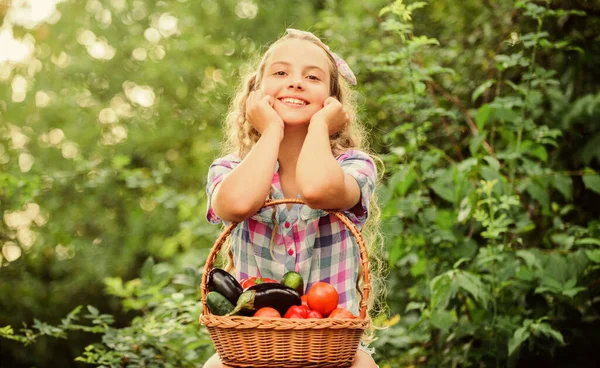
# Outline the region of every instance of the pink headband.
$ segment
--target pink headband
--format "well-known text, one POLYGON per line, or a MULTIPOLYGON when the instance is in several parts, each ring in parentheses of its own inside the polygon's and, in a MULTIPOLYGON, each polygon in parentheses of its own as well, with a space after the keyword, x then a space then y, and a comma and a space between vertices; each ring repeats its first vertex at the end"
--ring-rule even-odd
POLYGON ((328 46, 323 43, 317 36, 310 32, 304 31, 289 28, 285 31, 290 35, 294 35, 305 36, 311 38, 320 42, 328 50, 335 60, 336 64, 339 74, 351 84, 356 86, 357 82, 356 77, 346 62, 340 57, 336 54, 331 51, 328 46))

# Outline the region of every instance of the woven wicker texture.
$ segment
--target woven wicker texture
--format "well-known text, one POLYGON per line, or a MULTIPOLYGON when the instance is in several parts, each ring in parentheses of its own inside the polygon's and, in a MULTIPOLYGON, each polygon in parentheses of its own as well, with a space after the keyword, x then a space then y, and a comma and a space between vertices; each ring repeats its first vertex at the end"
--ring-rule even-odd
MULTIPOLYGON (((369 327, 369 322, 366 318, 366 310, 370 287, 368 257, 363 237, 357 227, 341 212, 331 211, 330 213, 340 219, 356 238, 360 251, 364 285, 359 319, 299 319, 265 318, 234 316, 217 316, 210 314, 206 302, 208 274, 213 267, 221 248, 225 241, 237 224, 233 223, 224 230, 215 242, 207 259, 202 279, 201 290, 202 314, 199 322, 206 327, 222 362, 232 367, 350 367, 355 356, 362 332, 369 327)), ((305 204, 302 200, 296 199, 268 200, 263 207, 292 203, 305 204)))

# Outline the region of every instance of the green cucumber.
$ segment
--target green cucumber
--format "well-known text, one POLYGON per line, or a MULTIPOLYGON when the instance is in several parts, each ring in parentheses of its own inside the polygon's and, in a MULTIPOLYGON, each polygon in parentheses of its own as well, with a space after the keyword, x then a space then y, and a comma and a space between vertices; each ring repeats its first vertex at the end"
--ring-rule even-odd
POLYGON ((206 302, 208 307, 212 314, 216 315, 221 316, 231 313, 235 308, 233 304, 224 296, 218 292, 212 291, 207 294, 206 298, 206 302))

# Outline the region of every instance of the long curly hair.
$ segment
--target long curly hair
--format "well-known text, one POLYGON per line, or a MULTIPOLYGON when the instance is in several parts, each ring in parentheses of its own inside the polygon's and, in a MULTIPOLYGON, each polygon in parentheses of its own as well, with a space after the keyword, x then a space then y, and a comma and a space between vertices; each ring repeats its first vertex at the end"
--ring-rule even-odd
POLYGON ((273 43, 265 52, 257 66, 252 67, 238 87, 236 93, 225 120, 227 135, 223 148, 224 152, 229 153, 236 152, 242 160, 261 136, 246 118, 246 103, 250 92, 260 86, 264 77, 265 68, 275 46, 291 39, 302 39, 313 43, 322 48, 327 56, 330 70, 330 95, 336 98, 342 105, 349 118, 349 122, 345 129, 333 135, 330 140, 333 154, 337 156, 349 149, 363 147, 366 133, 362 125, 357 123, 355 97, 353 91, 345 80, 339 76, 334 57, 326 46, 319 40, 306 36, 294 34, 286 34, 273 43))
MULTIPOLYGON (((339 74, 335 60, 328 47, 318 39, 300 34, 286 34, 270 45, 257 63, 252 63, 247 66, 248 70, 241 79, 241 83, 237 88, 225 120, 224 125, 226 136, 222 146, 222 155, 236 153, 241 160, 245 157, 260 137, 260 133, 246 120, 246 105, 249 93, 260 86, 264 77, 265 68, 275 46, 291 39, 300 39, 308 41, 320 47, 327 55, 330 72, 330 95, 336 98, 342 105, 350 120, 345 128, 330 137, 330 144, 333 155, 336 157, 351 149, 358 149, 369 154, 374 160, 378 168, 379 178, 383 176, 383 163, 376 155, 369 150, 366 129, 358 120, 356 112, 355 92, 339 74)), ((370 200, 369 207, 369 216, 363 228, 362 233, 368 248, 372 289, 368 302, 368 317, 384 313, 386 292, 384 272, 386 268, 386 263, 383 257, 383 238, 379 228, 381 212, 377 199, 377 191, 375 190, 370 200)), ((223 250, 228 259, 228 268, 233 270, 233 258, 231 252, 230 245, 226 244, 223 250)), ((362 267, 357 284, 357 289, 362 298, 363 284, 362 267)), ((363 342, 368 343, 374 339, 374 334, 371 330, 363 336, 363 342)), ((277 223, 274 227, 273 234, 277 233, 277 223)), ((275 237, 272 236, 271 247, 275 237)))

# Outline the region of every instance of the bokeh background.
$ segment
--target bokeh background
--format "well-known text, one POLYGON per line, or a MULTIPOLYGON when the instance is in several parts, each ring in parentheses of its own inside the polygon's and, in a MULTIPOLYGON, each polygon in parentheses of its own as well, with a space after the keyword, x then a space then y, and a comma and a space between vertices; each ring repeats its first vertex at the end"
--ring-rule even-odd
POLYGON ((360 119, 370 129, 371 149, 384 160, 385 170, 379 189, 387 269, 387 312, 372 317, 379 330, 375 358, 381 367, 599 367, 600 325, 600 4, 597 0, 539 1, 439 0, 435 1, 343 0, 0 0, 0 354, 2 367, 200 367, 214 351, 205 330, 197 322, 200 311, 198 287, 205 258, 220 229, 206 224, 204 188, 208 166, 218 154, 223 134, 222 121, 242 70, 289 27, 313 31, 342 56, 356 72, 360 119))

